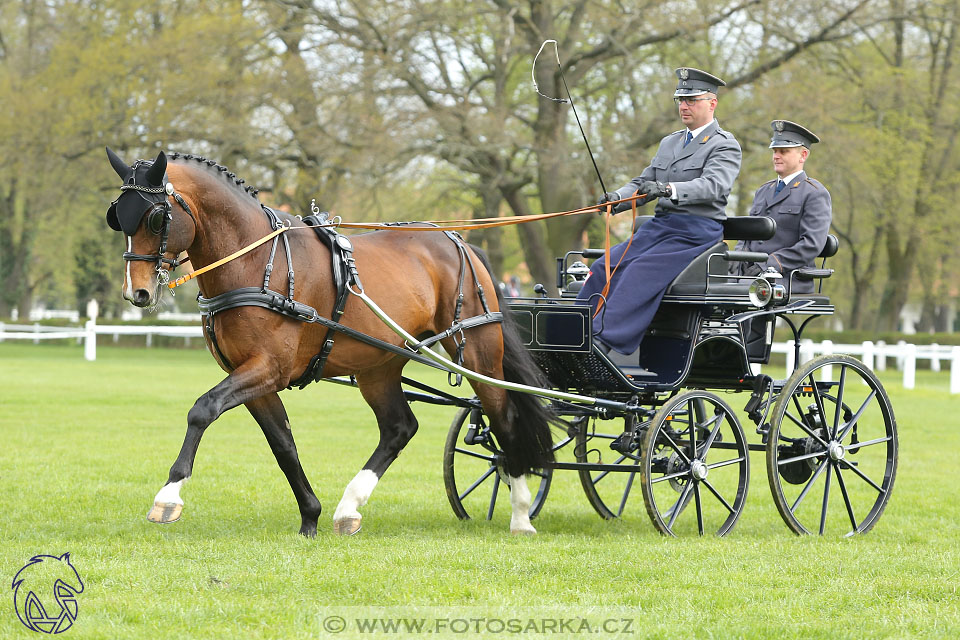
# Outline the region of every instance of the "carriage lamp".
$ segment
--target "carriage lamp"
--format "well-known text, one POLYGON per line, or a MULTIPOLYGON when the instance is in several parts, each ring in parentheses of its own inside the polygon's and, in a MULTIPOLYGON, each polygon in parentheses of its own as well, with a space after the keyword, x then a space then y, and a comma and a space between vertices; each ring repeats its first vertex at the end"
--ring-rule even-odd
POLYGON ((760 307, 764 307, 769 303, 773 296, 773 287, 765 278, 756 278, 750 285, 748 291, 749 300, 753 306, 760 307))
POLYGON ((581 261, 577 261, 568 266, 567 271, 567 275, 572 276, 577 281, 584 280, 589 272, 589 267, 581 261))

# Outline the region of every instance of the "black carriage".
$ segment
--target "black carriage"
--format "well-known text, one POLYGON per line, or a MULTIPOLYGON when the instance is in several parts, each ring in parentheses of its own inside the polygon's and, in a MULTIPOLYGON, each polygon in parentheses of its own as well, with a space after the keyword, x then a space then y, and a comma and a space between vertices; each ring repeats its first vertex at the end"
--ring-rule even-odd
MULTIPOLYGON (((834 313, 829 297, 819 294, 790 295, 795 281, 802 279, 823 281, 833 272, 824 264, 838 249, 837 239, 830 235, 819 268, 802 269, 785 278, 770 273, 754 278, 733 278, 727 274, 731 260, 765 261, 767 255, 732 251, 722 241, 698 257, 671 283, 638 351, 630 356, 604 352, 591 338, 590 308, 575 298, 587 270, 580 258, 600 257, 600 250, 573 251, 558 260, 559 298, 547 296, 513 299, 510 308, 532 353, 555 391, 597 398, 593 406, 552 398, 553 408, 567 426, 555 443, 557 462, 539 472, 530 514, 536 516, 546 500, 554 470, 576 470, 590 504, 604 518, 620 517, 635 509, 638 485, 647 513, 661 534, 727 534, 744 510, 749 482, 751 450, 765 453, 768 482, 776 505, 787 526, 796 533, 864 533, 875 524, 887 504, 894 483, 898 453, 896 422, 889 398, 872 370, 847 355, 825 355, 798 365, 782 380, 754 371, 753 364, 768 364, 775 322, 779 318, 793 334, 796 364, 803 330, 812 319, 834 313), (731 404, 740 405, 751 425, 750 440, 731 404), (747 340, 750 325, 761 340, 747 340)), ((444 449, 444 479, 451 506, 460 518, 491 517, 501 489, 500 450, 478 403, 464 403, 452 423, 444 449)), ((772 238, 776 224, 768 218, 729 218, 724 225, 724 240, 772 238)))

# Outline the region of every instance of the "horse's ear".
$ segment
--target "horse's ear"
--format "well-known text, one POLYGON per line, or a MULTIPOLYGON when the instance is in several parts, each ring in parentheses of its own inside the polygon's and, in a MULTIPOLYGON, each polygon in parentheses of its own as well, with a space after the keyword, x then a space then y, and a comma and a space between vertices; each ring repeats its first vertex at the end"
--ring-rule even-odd
POLYGON ((106 147, 106 152, 109 160, 113 168, 122 179, 125 179, 130 172, 131 167, 126 164, 119 156, 108 147, 106 147))
POLYGON ((153 164, 147 171, 145 177, 148 183, 149 184, 159 186, 163 184, 163 177, 165 173, 167 165, 167 159, 163 151, 161 150, 153 164))

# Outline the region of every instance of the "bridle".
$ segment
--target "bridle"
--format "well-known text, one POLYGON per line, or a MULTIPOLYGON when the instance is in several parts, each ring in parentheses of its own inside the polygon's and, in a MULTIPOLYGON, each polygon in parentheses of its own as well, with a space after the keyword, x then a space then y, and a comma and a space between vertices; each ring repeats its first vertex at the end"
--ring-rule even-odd
MULTIPOLYGON (((139 254, 128 251, 124 252, 122 257, 126 262, 137 261, 155 262, 158 279, 158 285, 163 285, 169 282, 169 272, 175 269, 186 260, 173 259, 166 257, 170 228, 173 219, 171 204, 167 198, 153 205, 145 212, 145 226, 152 234, 162 236, 157 254, 139 254)), ((125 184, 120 187, 122 192, 133 190, 154 195, 164 194, 168 196, 173 196, 182 209, 190 216, 196 231, 198 227, 197 222, 189 206, 179 193, 175 191, 171 183, 165 181, 162 187, 150 187, 134 184, 125 184)))

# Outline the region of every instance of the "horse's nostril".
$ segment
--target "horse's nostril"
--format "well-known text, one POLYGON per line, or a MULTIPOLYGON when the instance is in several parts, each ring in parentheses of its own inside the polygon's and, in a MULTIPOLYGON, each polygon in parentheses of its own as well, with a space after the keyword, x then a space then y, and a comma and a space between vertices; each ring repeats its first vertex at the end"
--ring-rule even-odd
POLYGON ((134 293, 133 300, 134 304, 138 306, 144 306, 148 303, 150 296, 149 292, 145 289, 137 289, 134 293))

